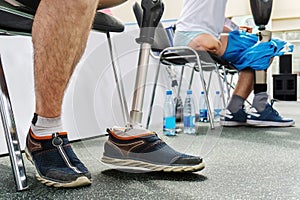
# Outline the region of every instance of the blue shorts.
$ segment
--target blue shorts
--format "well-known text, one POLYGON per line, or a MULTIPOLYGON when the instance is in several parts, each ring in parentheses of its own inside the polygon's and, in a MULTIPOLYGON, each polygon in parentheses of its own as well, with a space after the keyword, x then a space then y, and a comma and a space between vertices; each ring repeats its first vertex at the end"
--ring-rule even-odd
POLYGON ((227 47, 225 52, 221 58, 229 62, 235 66, 239 70, 249 67, 255 70, 264 70, 268 68, 270 64, 272 57, 276 56, 280 56, 287 52, 293 52, 293 45, 288 45, 289 48, 286 52, 285 45, 288 43, 282 40, 273 38, 268 42, 264 42, 260 43, 256 34, 248 33, 244 31, 240 31, 236 30, 229 33, 228 38, 228 42, 227 47))
MULTIPOLYGON (((293 45, 289 44, 289 48, 286 52, 285 46, 287 43, 279 39, 274 38, 267 42, 260 43, 256 34, 248 33, 244 31, 235 30, 228 34, 228 42, 227 47, 224 53, 221 58, 226 61, 232 63, 239 71, 248 67, 257 70, 264 70, 268 68, 270 64, 271 58, 275 56, 280 56, 287 52, 293 52, 293 45)), ((175 46, 187 46, 191 40, 193 40, 197 35, 205 33, 200 31, 179 31, 175 33, 174 42, 175 46)))

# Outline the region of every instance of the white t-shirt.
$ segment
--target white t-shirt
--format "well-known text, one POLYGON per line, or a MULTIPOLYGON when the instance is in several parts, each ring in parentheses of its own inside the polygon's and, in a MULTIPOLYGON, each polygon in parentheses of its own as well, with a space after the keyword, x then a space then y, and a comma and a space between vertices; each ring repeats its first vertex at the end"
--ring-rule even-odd
POLYGON ((176 31, 194 31, 212 34, 214 36, 219 39, 220 34, 223 30, 224 23, 225 17, 225 12, 227 0, 183 0, 183 8, 181 12, 180 16, 176 24, 176 31))

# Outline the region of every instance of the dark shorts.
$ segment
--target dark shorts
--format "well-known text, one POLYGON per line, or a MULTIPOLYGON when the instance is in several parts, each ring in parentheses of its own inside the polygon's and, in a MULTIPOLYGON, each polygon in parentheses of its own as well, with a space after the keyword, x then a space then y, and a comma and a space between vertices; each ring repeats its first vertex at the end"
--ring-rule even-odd
POLYGON ((26 6, 27 7, 28 7, 33 10, 36 11, 40 2, 40 0, 15 0, 18 2, 26 6))

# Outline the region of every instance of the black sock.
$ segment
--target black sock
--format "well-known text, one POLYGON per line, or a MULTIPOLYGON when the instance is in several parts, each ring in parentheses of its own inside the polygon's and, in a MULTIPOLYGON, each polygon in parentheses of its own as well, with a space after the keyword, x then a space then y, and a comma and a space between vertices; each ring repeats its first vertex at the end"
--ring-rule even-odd
POLYGON ((267 84, 254 84, 254 94, 260 93, 263 92, 267 92, 267 84))

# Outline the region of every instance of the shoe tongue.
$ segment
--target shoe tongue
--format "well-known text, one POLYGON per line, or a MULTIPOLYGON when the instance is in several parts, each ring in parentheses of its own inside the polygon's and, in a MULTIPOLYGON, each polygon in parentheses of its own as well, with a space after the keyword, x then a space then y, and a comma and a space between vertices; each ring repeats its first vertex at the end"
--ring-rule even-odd
POLYGON ((131 129, 125 132, 125 134, 127 134, 129 136, 146 135, 144 134, 152 134, 154 133, 146 129, 142 128, 134 128, 132 129, 131 129))
POLYGON ((151 135, 155 134, 155 133, 146 129, 141 127, 135 128, 131 128, 127 129, 114 127, 112 130, 115 134, 121 137, 128 137, 135 136, 135 137, 151 135))

